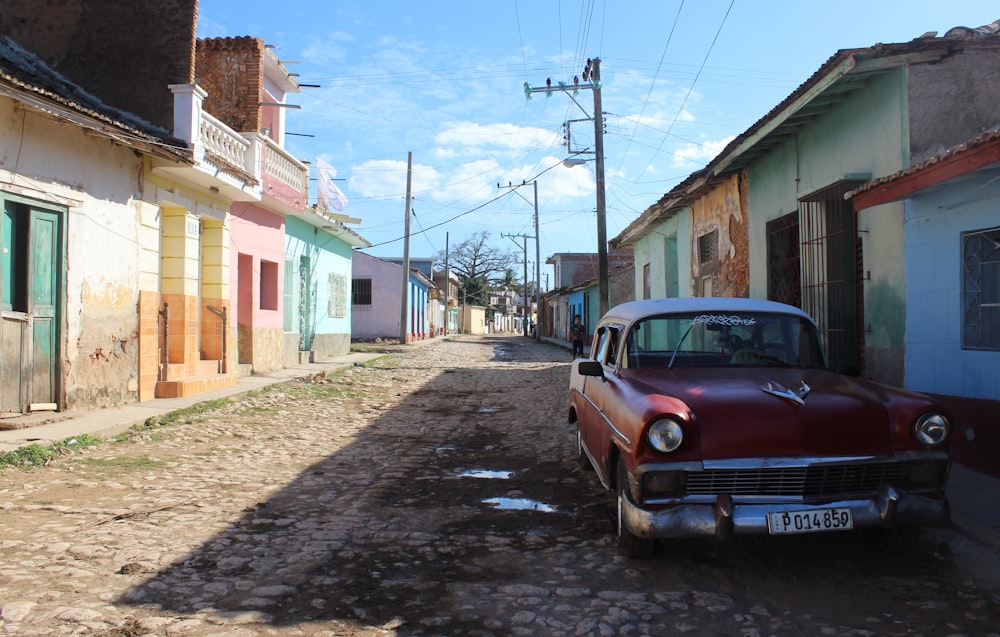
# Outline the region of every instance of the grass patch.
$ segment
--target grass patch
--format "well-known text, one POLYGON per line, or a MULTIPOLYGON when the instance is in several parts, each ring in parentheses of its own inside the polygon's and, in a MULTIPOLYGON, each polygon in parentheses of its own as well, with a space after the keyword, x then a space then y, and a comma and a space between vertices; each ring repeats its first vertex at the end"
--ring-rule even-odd
POLYGON ((142 470, 157 469, 166 466, 167 461, 150 458, 149 456, 144 456, 140 457, 121 457, 99 458, 86 458, 82 461, 89 466, 97 468, 120 470, 142 470))
MULTIPOLYGON (((231 398, 223 398, 202 402, 188 407, 164 414, 155 419, 157 424, 162 425, 174 424, 178 422, 185 422, 191 420, 196 420, 207 413, 226 406, 233 402, 231 398)), ((148 420, 146 424, 150 424, 148 420)))
POLYGON ((100 439, 88 434, 82 434, 49 445, 33 444, 8 452, 0 452, 0 468, 12 466, 23 467, 30 467, 45 466, 62 456, 75 454, 85 449, 103 443, 100 439))

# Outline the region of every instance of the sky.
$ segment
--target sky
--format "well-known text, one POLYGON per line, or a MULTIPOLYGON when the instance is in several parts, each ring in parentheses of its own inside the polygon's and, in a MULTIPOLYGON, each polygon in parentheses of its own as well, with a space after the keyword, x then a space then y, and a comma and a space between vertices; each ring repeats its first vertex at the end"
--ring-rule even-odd
POLYGON ((351 227, 373 245, 364 251, 381 258, 402 257, 404 247, 408 156, 412 156, 409 257, 434 257, 485 230, 496 248, 515 254, 519 273, 525 251, 532 281, 536 258, 533 182, 537 182, 538 234, 543 290, 551 288, 551 268, 544 261, 557 252, 597 252, 596 176, 594 160, 567 167, 566 157, 592 159, 595 139, 593 90, 525 94, 524 85, 536 88, 580 78, 588 58, 600 58, 607 238, 612 239, 645 210, 785 98, 840 49, 909 41, 933 30, 941 35, 954 26, 978 27, 1000 19, 1000 6, 993 0, 840 0, 834 3, 799 0, 281 0, 199 0, 198 37, 256 36, 269 45, 303 86, 286 100, 302 109, 287 109, 285 148, 304 161, 323 160, 337 169, 337 185, 350 200, 343 213, 362 221, 351 227))

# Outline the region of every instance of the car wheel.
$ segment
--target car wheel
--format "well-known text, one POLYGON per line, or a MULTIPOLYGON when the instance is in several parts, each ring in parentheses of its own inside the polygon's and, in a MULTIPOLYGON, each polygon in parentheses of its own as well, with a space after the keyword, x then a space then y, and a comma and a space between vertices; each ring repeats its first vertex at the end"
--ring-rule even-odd
POLYGON ((581 433, 579 429, 577 429, 577 444, 578 460, 580 467, 586 470, 592 469, 589 459, 585 452, 581 433))
POLYGON ((920 526, 903 524, 887 528, 870 529, 867 534, 868 542, 877 549, 893 555, 901 555, 907 553, 916 542, 920 530, 920 526))
POLYGON ((624 463, 619 460, 617 464, 616 497, 618 547, 625 556, 632 558, 647 558, 653 554, 655 546, 655 540, 651 538, 643 538, 632 533, 624 523, 623 514, 623 506, 628 478, 624 463))

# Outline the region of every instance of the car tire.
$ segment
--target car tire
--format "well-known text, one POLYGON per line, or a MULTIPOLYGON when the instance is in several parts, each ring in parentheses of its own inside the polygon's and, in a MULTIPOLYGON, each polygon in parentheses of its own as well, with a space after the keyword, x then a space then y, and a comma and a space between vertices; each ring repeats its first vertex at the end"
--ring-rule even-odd
POLYGON ((619 549, 625 556, 636 559, 647 558, 653 554, 655 547, 655 539, 640 537, 634 534, 626 527, 623 517, 623 502, 626 497, 625 491, 628 479, 627 471, 623 462, 619 460, 617 464, 616 487, 617 536, 619 549))
POLYGON ((589 459, 584 450, 581 431, 577 428, 577 445, 578 461, 581 468, 585 470, 590 470, 592 467, 589 459))
POLYGON ((892 555, 902 555, 907 553, 915 544, 920 532, 920 526, 903 524, 887 528, 870 529, 866 535, 869 543, 879 550, 892 555))

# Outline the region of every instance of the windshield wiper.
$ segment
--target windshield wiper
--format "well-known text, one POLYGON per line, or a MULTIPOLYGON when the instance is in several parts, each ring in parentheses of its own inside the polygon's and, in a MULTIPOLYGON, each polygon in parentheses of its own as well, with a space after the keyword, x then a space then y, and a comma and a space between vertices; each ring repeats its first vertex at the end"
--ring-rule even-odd
POLYGON ((668 369, 672 369, 676 356, 678 352, 679 348, 693 328, 696 323, 694 320, 691 324, 687 329, 678 342, 674 349, 670 360, 668 364, 668 369))

